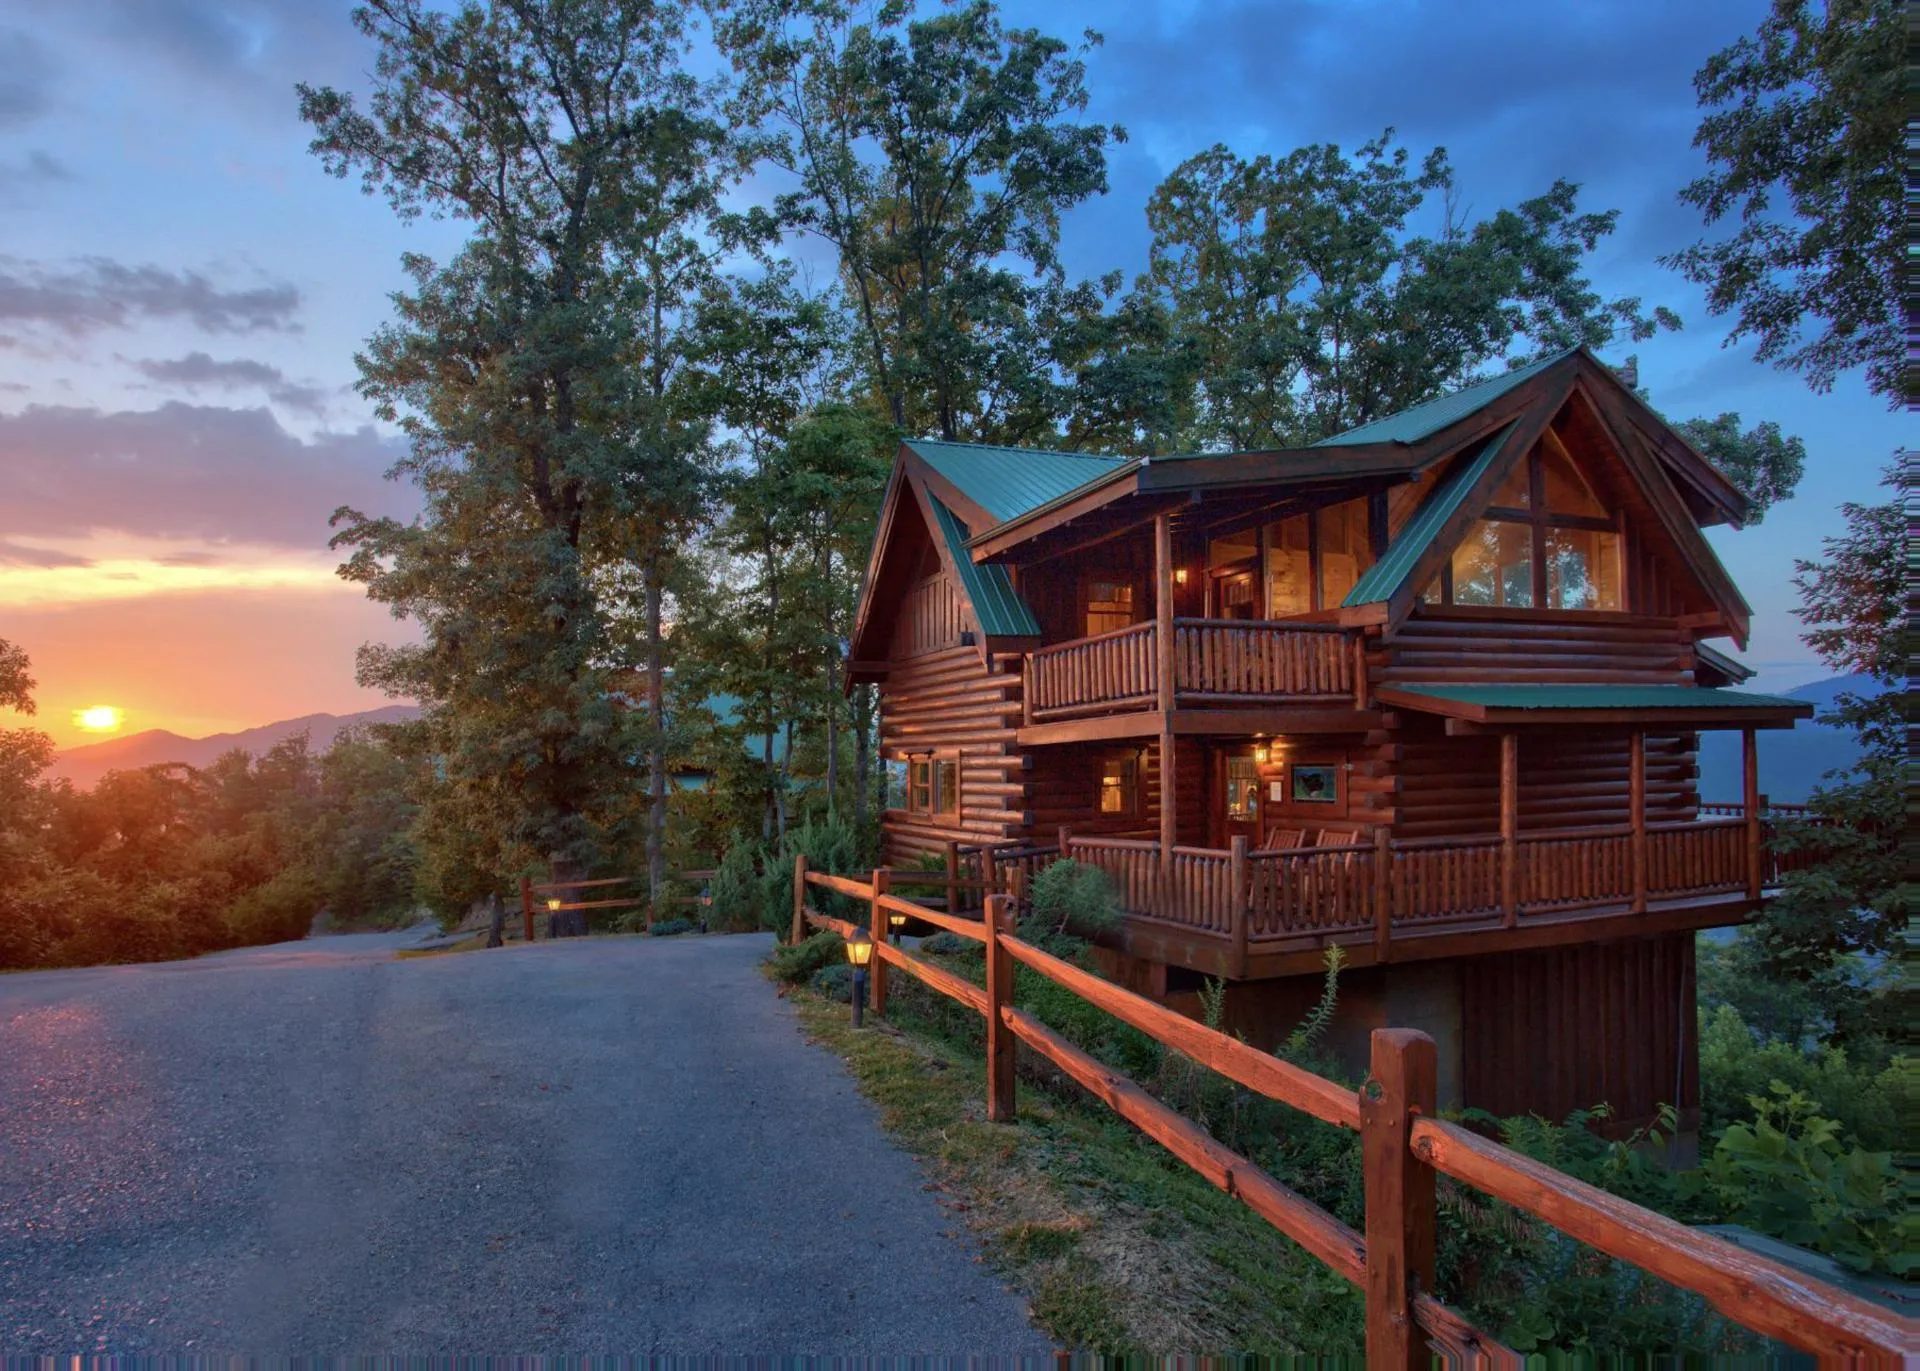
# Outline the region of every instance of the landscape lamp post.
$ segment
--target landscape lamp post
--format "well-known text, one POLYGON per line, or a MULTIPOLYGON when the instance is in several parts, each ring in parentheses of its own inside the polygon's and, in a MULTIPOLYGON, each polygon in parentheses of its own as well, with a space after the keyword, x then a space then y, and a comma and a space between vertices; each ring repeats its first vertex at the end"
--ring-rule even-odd
POLYGON ((852 1026, 857 1029, 863 1026, 863 1012, 867 981, 867 968, 873 955, 874 943, 865 929, 858 929, 846 941, 847 956, 852 968, 852 1026))
POLYGON ((902 913, 896 911, 889 914, 889 921, 891 932, 891 941, 895 946, 899 946, 902 939, 906 916, 902 913))
POLYGON ((549 913, 549 940, 560 937, 559 918, 562 902, 559 897, 550 897, 546 902, 546 906, 549 913))

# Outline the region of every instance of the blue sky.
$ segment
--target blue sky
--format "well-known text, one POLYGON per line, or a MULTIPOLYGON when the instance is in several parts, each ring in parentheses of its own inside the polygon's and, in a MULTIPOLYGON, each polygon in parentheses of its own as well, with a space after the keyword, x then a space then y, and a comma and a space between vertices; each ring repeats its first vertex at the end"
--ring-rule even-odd
MULTIPOLYGON (((395 628, 331 576, 325 517, 341 502, 399 512, 410 502, 378 479, 393 450, 353 391, 353 350, 385 318, 403 250, 445 255, 458 242, 455 224, 397 224, 384 204, 322 173, 295 112, 294 81, 358 86, 370 54, 332 0, 9 0, 0 7, 0 449, 13 477, 0 495, 0 632, 35 656, 48 723, 108 692, 128 696, 131 720, 198 732, 380 702, 352 684, 352 646, 395 628), (140 681, 115 665, 141 659, 140 681)), ((1090 118, 1125 124, 1130 138, 1111 158, 1111 192, 1067 219, 1064 258, 1077 275, 1145 265, 1145 198, 1179 160, 1217 141, 1247 155, 1328 140, 1353 147, 1391 124, 1416 156, 1438 143, 1450 150, 1467 210, 1485 213, 1543 190, 1559 175, 1582 183, 1585 208, 1619 208, 1621 228, 1593 263, 1599 289, 1673 307, 1687 328, 1638 347, 1643 382, 1668 413, 1773 418, 1809 444, 1802 493, 1756 529, 1712 536, 1757 613, 1749 659, 1776 688, 1825 675, 1796 637, 1790 565, 1838 528, 1838 502, 1876 499, 1878 471, 1905 436, 1905 424, 1848 376, 1826 397, 1723 346, 1699 293, 1655 261, 1701 232, 1674 192, 1700 170, 1690 74, 1708 54, 1758 23, 1760 0, 1706 4, 1244 3, 1209 3, 1008 5, 1009 18, 1070 36, 1096 26, 1107 41, 1089 56, 1090 118)))

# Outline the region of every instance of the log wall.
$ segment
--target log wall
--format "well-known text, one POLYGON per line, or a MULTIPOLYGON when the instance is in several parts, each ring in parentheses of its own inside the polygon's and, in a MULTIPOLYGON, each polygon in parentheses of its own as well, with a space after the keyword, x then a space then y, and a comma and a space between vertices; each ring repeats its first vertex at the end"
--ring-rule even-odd
POLYGON ((984 664, 976 647, 952 647, 896 661, 880 688, 882 754, 892 762, 925 752, 957 751, 960 762, 960 804, 956 815, 928 817, 891 809, 885 817, 885 860, 890 864, 908 864, 920 856, 941 853, 949 840, 965 843, 1004 842, 1022 834, 1027 826, 1025 764, 1014 741, 1021 710, 1019 659, 1005 656, 984 664))

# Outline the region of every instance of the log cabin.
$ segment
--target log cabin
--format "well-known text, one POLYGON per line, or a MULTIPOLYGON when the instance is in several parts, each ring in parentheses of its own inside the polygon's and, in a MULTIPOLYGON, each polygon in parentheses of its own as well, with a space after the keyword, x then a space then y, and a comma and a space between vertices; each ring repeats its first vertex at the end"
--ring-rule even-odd
POLYGON ((1098 955, 1115 979, 1187 1008, 1206 977, 1225 980, 1228 1024, 1270 1047, 1316 997, 1331 944, 1344 949, 1333 1049, 1361 1060, 1368 1029, 1384 1024, 1424 1028, 1440 1041, 1443 1104, 1554 1117, 1604 1103, 1624 1128, 1668 1105, 1698 1118, 1693 951, 1698 930, 1741 923, 1766 899, 1776 873, 1756 784, 1756 734, 1810 715, 1806 703, 1734 689, 1750 674, 1712 640, 1745 647, 1751 612, 1702 533, 1746 514, 1742 494, 1585 348, 1561 353, 1301 449, 1131 457, 921 441, 902 444, 886 492, 850 644, 849 680, 879 687, 882 755, 904 772, 899 805, 883 815, 884 862, 938 857, 998 882, 1062 855, 1106 871, 1125 915, 1098 955), (1696 790, 1698 736, 1708 728, 1741 731, 1745 794, 1706 804, 1696 790))

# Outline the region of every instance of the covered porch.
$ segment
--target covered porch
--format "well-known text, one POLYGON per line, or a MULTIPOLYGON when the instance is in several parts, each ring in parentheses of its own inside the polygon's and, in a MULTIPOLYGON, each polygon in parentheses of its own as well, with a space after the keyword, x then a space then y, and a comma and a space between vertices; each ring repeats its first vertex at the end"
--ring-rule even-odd
POLYGON ((1477 739, 1474 754, 1497 765, 1497 816, 1441 792, 1429 809, 1410 808, 1389 765, 1370 761, 1355 735, 1162 737, 1139 754, 1152 783, 1131 829, 1117 833, 1060 829, 1050 849, 1108 872, 1127 917, 1121 947, 1153 961, 1242 980, 1313 970, 1329 943, 1345 944, 1355 965, 1736 923, 1755 907, 1780 874, 1767 837, 1782 812, 1758 793, 1757 733, 1810 714, 1804 702, 1700 687, 1393 687, 1379 690, 1381 707, 1424 714, 1434 736, 1477 739), (1672 741, 1707 728, 1738 729, 1743 739, 1743 792, 1738 801, 1702 804, 1695 788, 1690 744, 1672 741), (1568 810, 1559 776, 1569 737, 1625 760, 1610 780, 1590 782, 1598 808, 1568 810), (1487 813, 1487 828, 1424 836, 1441 811, 1466 824, 1487 813), (1663 744, 1658 807, 1649 801, 1649 736, 1663 744), (1619 817, 1617 821, 1567 823, 1569 813, 1619 817), (1530 749, 1538 757, 1527 786, 1520 779, 1530 749))

